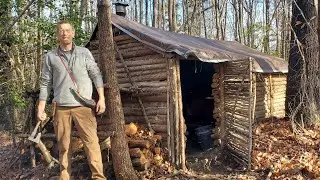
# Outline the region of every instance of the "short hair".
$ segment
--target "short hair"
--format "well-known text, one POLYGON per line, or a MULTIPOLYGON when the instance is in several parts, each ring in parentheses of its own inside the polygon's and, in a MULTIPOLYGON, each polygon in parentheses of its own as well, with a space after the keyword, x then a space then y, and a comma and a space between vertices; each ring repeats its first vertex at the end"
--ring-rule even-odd
POLYGON ((73 31, 75 31, 73 24, 69 21, 67 20, 61 20, 57 23, 56 28, 56 33, 58 33, 60 26, 60 25, 65 24, 70 24, 72 28, 73 31))

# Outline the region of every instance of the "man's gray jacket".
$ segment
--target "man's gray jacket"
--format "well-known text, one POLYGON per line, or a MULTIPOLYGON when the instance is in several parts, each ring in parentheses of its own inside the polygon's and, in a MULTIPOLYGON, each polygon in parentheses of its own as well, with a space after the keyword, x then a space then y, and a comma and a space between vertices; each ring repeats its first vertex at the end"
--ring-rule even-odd
POLYGON ((56 101, 59 106, 82 106, 81 102, 78 102, 70 91, 70 88, 78 89, 74 85, 67 71, 59 57, 59 55, 66 65, 70 70, 73 76, 78 87, 79 92, 82 96, 86 98, 91 99, 93 89, 92 86, 92 82, 95 84, 96 88, 103 87, 103 82, 101 73, 91 53, 87 48, 76 46, 75 45, 71 55, 71 57, 68 61, 59 48, 56 49, 47 53, 44 60, 43 64, 41 80, 39 100, 47 100, 49 94, 52 88, 53 89, 54 95, 54 101, 56 101))

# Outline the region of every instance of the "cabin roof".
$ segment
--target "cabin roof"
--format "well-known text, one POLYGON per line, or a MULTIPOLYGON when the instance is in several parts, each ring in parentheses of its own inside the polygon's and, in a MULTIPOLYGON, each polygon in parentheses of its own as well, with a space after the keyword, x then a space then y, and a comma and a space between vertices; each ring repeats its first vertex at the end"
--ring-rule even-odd
MULTIPOLYGON (((183 59, 192 59, 212 63, 219 63, 229 61, 243 60, 246 59, 253 58, 253 65, 254 63, 253 72, 276 73, 280 72, 287 73, 288 71, 288 63, 280 58, 263 53, 234 41, 223 41, 201 38, 164 30, 147 26, 114 14, 112 16, 112 24, 126 34, 146 45, 164 53, 173 53, 179 55, 183 59)), ((97 36, 97 26, 92 36, 97 36)))

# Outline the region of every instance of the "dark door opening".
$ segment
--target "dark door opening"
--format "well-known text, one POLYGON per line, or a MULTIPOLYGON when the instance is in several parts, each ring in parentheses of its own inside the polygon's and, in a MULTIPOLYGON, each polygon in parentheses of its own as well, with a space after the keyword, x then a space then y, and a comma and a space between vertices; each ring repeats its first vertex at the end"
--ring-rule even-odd
POLYGON ((180 63, 180 74, 182 94, 183 109, 183 113, 185 121, 187 128, 187 137, 186 154, 192 154, 196 153, 203 152, 213 147, 213 140, 211 137, 212 131, 214 127, 215 121, 213 118, 213 106, 214 104, 212 96, 212 90, 211 86, 212 82, 212 77, 214 73, 214 69, 213 64, 199 61, 191 60, 181 60, 180 63))

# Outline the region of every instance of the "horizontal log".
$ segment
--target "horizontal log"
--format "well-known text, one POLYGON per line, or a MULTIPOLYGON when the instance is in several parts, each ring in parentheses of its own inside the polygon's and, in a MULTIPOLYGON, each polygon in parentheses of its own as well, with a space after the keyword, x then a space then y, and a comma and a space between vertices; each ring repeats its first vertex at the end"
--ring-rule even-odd
POLYGON ((151 124, 152 129, 157 133, 166 133, 167 131, 167 125, 161 125, 155 124, 151 124))
POLYGON ((119 46, 126 44, 135 43, 140 42, 132 38, 127 40, 116 42, 118 47, 119 46))
MULTIPOLYGON (((147 87, 156 87, 154 88, 161 87, 167 87, 167 81, 160 81, 162 82, 156 81, 152 81, 154 82, 136 82, 135 85, 142 88, 147 87)), ((126 83, 118 85, 121 87, 119 88, 128 88, 132 87, 132 84, 130 83, 126 83)))
MULTIPOLYGON (((162 93, 164 94, 160 94, 149 96, 142 96, 140 97, 142 102, 144 103, 149 102, 167 102, 167 93, 162 93)), ((123 102, 131 102, 134 97, 138 97, 137 96, 129 94, 121 94, 121 98, 123 102)))
POLYGON ((129 153, 131 158, 140 158, 143 154, 140 148, 131 148, 130 150, 129 148, 129 153))
POLYGON ((145 148, 149 149, 151 145, 149 141, 145 140, 144 140, 128 139, 128 144, 129 148, 145 148))
POLYGON ((118 47, 120 50, 124 49, 128 49, 134 47, 144 46, 144 44, 138 41, 134 42, 125 44, 118 45, 118 47))
MULTIPOLYGON (((165 71, 164 73, 152 74, 153 75, 144 76, 140 76, 132 77, 132 81, 137 82, 155 81, 165 81, 167 78, 167 74, 165 71)), ((127 78, 121 78, 117 80, 119 81, 117 82, 122 83, 130 83, 129 79, 127 78)))
MULTIPOLYGON (((131 52, 136 52, 134 51, 139 52, 145 50, 150 50, 150 49, 143 45, 139 46, 138 46, 125 49, 119 49, 120 53, 123 54, 131 52)), ((117 56, 118 60, 120 59, 120 56, 117 56)))
MULTIPOLYGON (((166 115, 148 115, 148 118, 151 124, 162 125, 166 125, 167 123, 167 119, 166 115)), ((142 116, 125 116, 125 122, 128 123, 132 123, 130 122, 141 124, 146 123, 145 118, 142 116)))
MULTIPOLYGON (((167 113, 167 108, 159 108, 161 107, 156 108, 152 108, 146 107, 145 110, 146 114, 149 115, 166 115, 167 113)), ((124 107, 123 109, 124 113, 127 117, 129 115, 138 116, 143 116, 141 109, 142 108, 130 108, 124 107)))
MULTIPOLYGON (((139 71, 133 72, 129 72, 129 73, 132 79, 133 78, 144 76, 148 76, 162 73, 167 73, 166 69, 156 69, 154 70, 139 71)), ((118 79, 127 78, 128 78, 128 74, 125 72, 121 73, 117 73, 117 75, 118 79)))
MULTIPOLYGON (((153 54, 153 59, 146 59, 131 61, 127 59, 125 59, 125 64, 128 67, 140 66, 144 65, 161 64, 166 63, 166 59, 161 57, 157 57, 154 55, 153 54)), ((119 68, 123 68, 124 66, 124 64, 121 62, 119 60, 116 64, 116 67, 119 68)))
MULTIPOLYGON (((152 50, 145 48, 143 49, 142 49, 138 51, 132 51, 126 50, 128 51, 122 51, 121 53, 124 59, 127 59, 136 57, 140 57, 156 54, 156 52, 152 50)), ((98 50, 92 50, 91 52, 95 59, 99 59, 100 58, 100 54, 98 50)), ((118 53, 116 53, 116 59, 120 59, 118 53)))
POLYGON ((151 87, 153 88, 147 87, 149 88, 140 88, 136 89, 128 88, 120 88, 121 93, 127 93, 129 94, 134 93, 134 94, 138 93, 140 95, 145 95, 143 96, 150 95, 155 94, 153 95, 167 93, 167 87, 161 87, 155 88, 151 87))
MULTIPOLYGON (((156 54, 156 52, 152 50, 147 48, 144 48, 137 51, 137 50, 128 51, 130 50, 126 51, 122 51, 121 54, 124 59, 132 58, 134 57, 138 57, 150 55, 156 54)), ((119 55, 117 53, 116 55, 116 59, 119 59, 119 55)))
MULTIPOLYGON (((163 108, 167 107, 167 103, 165 102, 142 102, 145 107, 152 108, 163 107, 163 108)), ((140 104, 139 104, 137 99, 132 99, 132 101, 125 101, 122 103, 123 107, 130 108, 140 108, 140 104)))
MULTIPOLYGON (((160 64, 146 65, 140 66, 128 67, 129 72, 135 72, 139 71, 138 72, 150 70, 163 69, 167 70, 165 69, 167 68, 166 65, 167 67, 166 63, 164 63, 160 64)), ((124 73, 127 71, 123 68, 117 68, 117 73, 124 73)))
POLYGON ((117 43, 121 41, 129 40, 134 39, 132 37, 126 34, 122 34, 124 35, 118 35, 113 37, 113 40, 117 42, 117 43))

